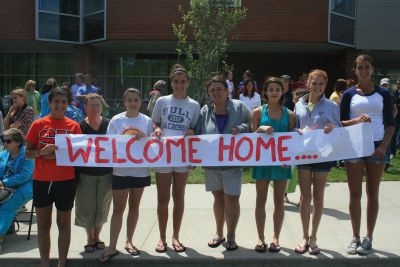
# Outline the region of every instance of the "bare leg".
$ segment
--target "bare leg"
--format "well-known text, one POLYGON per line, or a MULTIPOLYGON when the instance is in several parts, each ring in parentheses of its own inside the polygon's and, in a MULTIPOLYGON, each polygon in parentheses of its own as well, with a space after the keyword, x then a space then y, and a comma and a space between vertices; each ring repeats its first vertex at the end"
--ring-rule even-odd
POLYGON ((299 180, 299 184, 301 193, 300 204, 300 213, 302 225, 303 233, 303 237, 302 244, 300 245, 304 246, 308 243, 309 239, 309 234, 310 212, 311 201, 312 197, 311 192, 312 176, 312 172, 309 170, 302 169, 298 169, 299 180))
POLYGON ((221 189, 220 191, 216 191, 212 192, 214 199, 213 209, 216 223, 216 231, 215 238, 222 238, 223 236, 225 219, 224 214, 225 206, 224 193, 221 189))
POLYGON ((168 206, 170 198, 170 192, 172 180, 172 173, 156 173, 157 194, 158 200, 157 210, 159 227, 160 236, 160 240, 157 246, 165 246, 162 244, 166 243, 166 231, 168 219, 168 206))
POLYGON ((282 180, 284 181, 274 181, 274 211, 273 215, 274 227, 274 233, 273 240, 272 240, 274 244, 279 245, 279 239, 284 219, 285 210, 284 209, 284 199, 286 188, 287 180, 282 180))
POLYGON ((184 212, 184 205, 185 191, 187 180, 190 172, 182 173, 178 173, 174 171, 173 176, 172 195, 174 204, 173 209, 173 227, 172 244, 176 246, 180 247, 179 239, 179 235, 182 221, 184 212))
POLYGON ((314 247, 316 243, 317 239, 317 233, 320 222, 322 216, 324 203, 324 194, 326 182, 329 172, 313 172, 313 201, 312 222, 312 226, 310 238, 310 243, 312 247, 314 247))
POLYGON ((85 229, 87 236, 87 245, 90 245, 94 243, 95 242, 94 237, 94 229, 96 228, 92 227, 89 227, 85 228, 85 229))
POLYGON ((133 245, 132 241, 134 232, 138 221, 139 215, 139 209, 140 203, 144 190, 144 188, 132 188, 131 190, 130 188, 129 201, 129 209, 127 219, 127 232, 126 243, 126 247, 132 247, 133 245))
POLYGON ((37 219, 38 235, 38 243, 40 254, 42 267, 49 267, 50 261, 49 262, 50 252, 51 243, 50 236, 50 230, 52 222, 52 206, 48 206, 50 207, 40 208, 35 207, 37 219))
POLYGON ((352 163, 346 162, 346 168, 348 184, 349 189, 350 193, 350 198, 349 209, 354 237, 359 238, 360 236, 361 212, 361 207, 362 185, 362 180, 364 172, 364 163, 352 163))
POLYGON ((125 189, 121 190, 114 190, 112 191, 113 195, 113 213, 111 218, 110 229, 110 245, 108 249, 104 253, 104 255, 109 255, 115 253, 118 239, 122 225, 122 219, 129 193, 129 189, 125 189))
POLYGON ((267 199, 268 192, 269 180, 261 179, 263 180, 256 180, 256 201, 255 216, 258 235, 258 240, 259 238, 257 245, 261 245, 265 243, 265 237, 264 233, 265 229, 266 214, 265 207, 267 199))
POLYGON ((64 267, 66 263, 68 253, 70 244, 71 236, 71 210, 65 211, 63 211, 57 210, 57 224, 59 232, 58 241, 59 259, 58 263, 58 267, 64 267))
POLYGON ((367 233, 366 237, 373 238, 373 234, 377 218, 379 207, 379 190, 381 178, 384 170, 385 164, 383 163, 366 163, 366 170, 367 170, 366 174, 367 179, 366 180, 366 188, 368 201, 367 204, 367 233))
POLYGON ((237 226, 240 214, 240 205, 239 200, 240 196, 229 195, 225 194, 225 218, 227 226, 227 240, 234 241, 235 241, 236 228, 237 226))
POLYGON ((95 226, 93 229, 93 241, 95 242, 99 242, 101 241, 100 236, 100 235, 103 225, 98 225, 100 226, 95 226))

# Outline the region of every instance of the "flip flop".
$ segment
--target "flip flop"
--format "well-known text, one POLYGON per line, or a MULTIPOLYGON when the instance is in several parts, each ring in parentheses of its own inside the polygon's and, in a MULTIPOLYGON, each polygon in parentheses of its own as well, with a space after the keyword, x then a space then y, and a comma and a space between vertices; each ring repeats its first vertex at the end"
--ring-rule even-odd
POLYGON ((101 263, 105 263, 109 262, 112 258, 118 255, 119 255, 119 251, 117 250, 116 252, 108 255, 102 254, 101 258, 98 259, 98 262, 101 263))
POLYGON ((161 247, 159 242, 157 245, 155 251, 159 253, 165 253, 167 250, 167 243, 165 242, 163 242, 161 247), (159 248, 163 247, 162 248, 162 249, 159 248))
POLYGON ((173 248, 174 248, 175 252, 180 253, 184 252, 186 251, 186 247, 181 243, 178 241, 177 240, 178 244, 179 245, 172 244, 173 248))
POLYGON ((139 250, 134 246, 130 247, 125 247, 125 249, 128 253, 129 254, 133 256, 137 256, 140 255, 140 250, 139 250))
POLYGON ((303 254, 307 252, 309 247, 309 245, 307 244, 303 246, 299 244, 298 245, 295 249, 295 253, 299 254, 303 254))
POLYGON ((88 244, 84 246, 84 251, 87 253, 92 253, 94 252, 96 248, 96 244, 94 243, 92 244, 88 244))
POLYGON ((101 250, 105 249, 105 243, 101 241, 96 242, 94 243, 95 247, 97 250, 101 250))
POLYGON ((262 253, 266 252, 267 246, 267 244, 263 243, 261 244, 257 244, 254 249, 255 249, 256 252, 262 253))
POLYGON ((233 251, 239 248, 238 247, 238 246, 235 241, 229 240, 227 242, 226 250, 229 251, 233 251))
POLYGON ((309 247, 309 254, 312 255, 316 255, 320 254, 320 250, 318 246, 319 245, 314 244, 316 245, 311 246, 310 244, 309 247))
POLYGON ((276 245, 276 244, 272 242, 271 244, 270 242, 269 252, 276 253, 281 251, 281 249, 280 245, 276 245))
POLYGON ((217 237, 213 238, 209 243, 208 241, 208 246, 212 248, 215 248, 219 246, 224 242, 225 242, 225 238, 224 237, 220 238, 215 238, 217 237))

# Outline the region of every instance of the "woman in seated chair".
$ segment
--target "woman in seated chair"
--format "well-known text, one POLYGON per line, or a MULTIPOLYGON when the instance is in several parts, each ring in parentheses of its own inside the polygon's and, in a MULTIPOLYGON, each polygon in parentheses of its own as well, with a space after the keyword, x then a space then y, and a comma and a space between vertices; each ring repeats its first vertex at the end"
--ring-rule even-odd
POLYGON ((32 198, 32 177, 34 164, 32 160, 27 159, 25 156, 24 139, 22 131, 16 128, 12 128, 4 132, 4 151, 0 152, 0 188, 4 188, 11 189, 13 192, 11 198, 0 204, 0 252, 1 250, 1 246, 4 242, 4 237, 12 222, 18 209, 19 209, 32 198))

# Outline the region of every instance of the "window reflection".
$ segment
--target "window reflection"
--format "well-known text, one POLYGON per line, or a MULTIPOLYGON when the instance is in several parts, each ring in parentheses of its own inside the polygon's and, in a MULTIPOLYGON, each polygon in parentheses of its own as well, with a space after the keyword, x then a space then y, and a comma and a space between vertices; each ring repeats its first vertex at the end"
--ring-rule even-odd
POLYGON ((105 9, 104 0, 38 0, 38 10, 36 15, 38 19, 37 33, 38 39, 64 41, 82 43, 89 41, 104 39, 105 35, 104 29, 105 27, 105 9), (81 12, 80 8, 81 4, 83 7, 81 12))
POLYGON ((76 15, 79 15, 79 7, 80 5, 79 0, 40 0, 39 3, 39 10, 46 11, 76 15))

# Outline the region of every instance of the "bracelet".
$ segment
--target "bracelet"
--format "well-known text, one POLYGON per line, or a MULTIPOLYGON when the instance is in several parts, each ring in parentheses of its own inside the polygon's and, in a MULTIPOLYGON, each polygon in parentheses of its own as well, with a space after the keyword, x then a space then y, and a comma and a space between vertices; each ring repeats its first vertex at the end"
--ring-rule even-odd
POLYGON ((38 156, 42 156, 40 154, 40 149, 37 149, 38 156))

